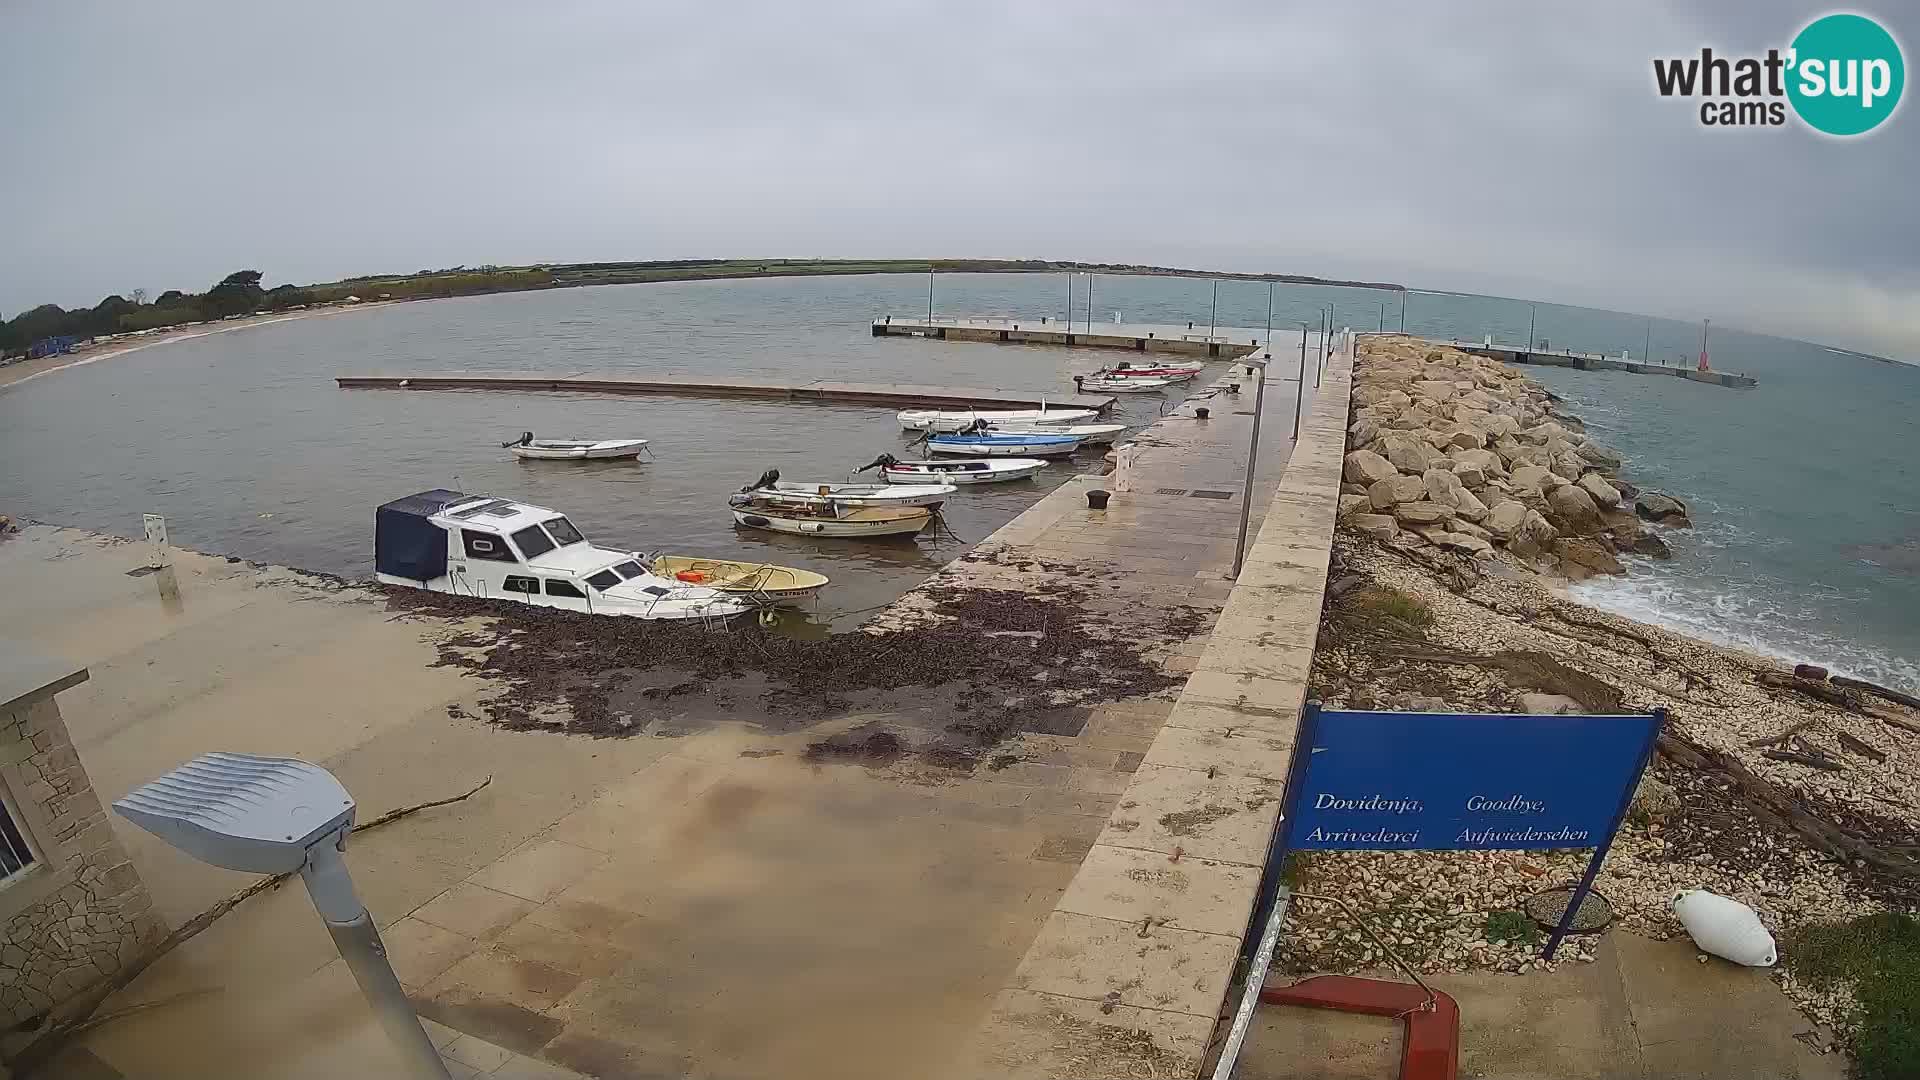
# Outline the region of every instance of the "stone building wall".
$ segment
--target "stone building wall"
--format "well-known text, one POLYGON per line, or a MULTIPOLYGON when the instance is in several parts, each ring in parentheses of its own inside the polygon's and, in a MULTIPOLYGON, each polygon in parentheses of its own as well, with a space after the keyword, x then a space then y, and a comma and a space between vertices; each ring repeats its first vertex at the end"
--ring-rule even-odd
POLYGON ((53 695, 86 678, 86 671, 66 669, 9 684, 0 694, 0 788, 13 821, 32 849, 34 863, 0 882, 0 1022, 11 1023, 42 1014, 77 991, 127 964, 164 934, 142 880, 119 843, 73 746, 53 695))

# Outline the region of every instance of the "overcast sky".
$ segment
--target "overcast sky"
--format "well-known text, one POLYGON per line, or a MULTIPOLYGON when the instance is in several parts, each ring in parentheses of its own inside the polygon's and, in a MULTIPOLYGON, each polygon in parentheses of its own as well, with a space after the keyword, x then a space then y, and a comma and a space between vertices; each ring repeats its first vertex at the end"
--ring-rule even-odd
MULTIPOLYGON (((1712 3, 1334 3, 1015 0, 1007 3, 337 2, 321 5, 0 0, 0 312, 38 303, 91 304, 110 291, 202 289, 233 268, 259 267, 270 284, 464 264, 718 256, 1043 257, 1349 276, 1716 321, 1920 360, 1920 115, 1912 102, 1866 139, 1828 140, 1800 128, 1702 128, 1694 106, 1654 95, 1651 57, 1783 46, 1822 7, 1771 0, 1712 3)), ((1920 9, 1885 2, 1856 9, 1880 17, 1915 56, 1920 9)))

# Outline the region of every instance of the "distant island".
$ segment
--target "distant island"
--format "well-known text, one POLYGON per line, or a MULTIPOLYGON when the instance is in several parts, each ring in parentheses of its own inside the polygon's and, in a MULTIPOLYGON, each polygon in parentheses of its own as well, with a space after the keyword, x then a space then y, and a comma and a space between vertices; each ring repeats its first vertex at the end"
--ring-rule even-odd
POLYGON ((599 285, 768 277, 883 274, 1084 272, 1116 275, 1177 276, 1405 291, 1400 284, 1325 278, 1307 275, 1215 272, 1163 266, 1044 260, 994 260, 687 259, 508 266, 457 267, 403 274, 361 276, 332 282, 264 288, 260 270, 237 270, 201 294, 169 290, 148 301, 144 290, 110 295, 91 308, 64 309, 52 304, 37 306, 0 323, 0 358, 65 352, 82 342, 235 318, 362 301, 423 299, 599 285))

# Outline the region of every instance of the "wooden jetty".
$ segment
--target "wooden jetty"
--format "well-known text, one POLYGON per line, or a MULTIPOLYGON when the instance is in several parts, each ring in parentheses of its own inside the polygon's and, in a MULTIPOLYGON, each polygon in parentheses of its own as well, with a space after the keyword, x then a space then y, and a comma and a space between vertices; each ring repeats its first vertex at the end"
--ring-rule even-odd
POLYGON ((1625 371, 1638 374, 1671 376, 1706 384, 1740 388, 1757 386, 1757 380, 1749 376, 1712 370, 1704 370, 1682 365, 1667 365, 1567 350, 1529 349, 1523 346, 1490 345, 1461 342, 1444 342, 1430 338, 1425 340, 1438 344, 1448 344, 1463 351, 1508 363, 1563 367, 1581 370, 1625 371))
POLYGON ((342 389, 471 390, 584 393, 753 399, 826 404, 910 407, 1016 409, 1050 407, 1108 410, 1117 402, 1113 396, 1068 393, 1050 394, 1014 389, 820 381, 789 383, 727 378, 658 376, 632 377, 589 373, 487 372, 429 372, 408 374, 349 375, 335 377, 342 389))
POLYGON ((927 320, 891 316, 871 323, 872 336, 911 336, 943 340, 1116 349, 1208 359, 1234 360, 1259 350, 1259 336, 1231 337, 1226 327, 1208 331, 1168 324, 1069 323, 987 316, 927 320))

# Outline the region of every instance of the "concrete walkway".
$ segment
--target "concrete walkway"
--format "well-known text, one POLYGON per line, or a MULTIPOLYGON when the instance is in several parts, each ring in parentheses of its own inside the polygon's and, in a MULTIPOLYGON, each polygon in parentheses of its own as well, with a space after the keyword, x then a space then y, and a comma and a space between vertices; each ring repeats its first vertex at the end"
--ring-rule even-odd
MULTIPOLYGON (((77 748, 107 801, 181 760, 212 748, 305 757, 336 772, 369 818, 389 808, 460 792, 490 774, 494 784, 472 799, 354 837, 347 857, 403 982, 467 1068, 522 1075, 880 1078, 930 1074, 953 1059, 1068 884, 1174 704, 1167 698, 1115 700, 1018 736, 1002 748, 1018 763, 968 774, 913 765, 818 764, 804 758, 810 741, 872 723, 909 737, 950 722, 939 703, 831 717, 794 734, 723 722, 674 736, 600 740, 507 731, 472 718, 492 686, 436 664, 438 640, 471 625, 393 613, 372 591, 176 550, 172 572, 144 573, 145 545, 36 526, 0 545, 0 588, 39 648, 89 665, 93 679, 62 700, 77 748)), ((96 1074, 148 1077, 392 1075, 395 1065, 299 887, 256 896, 151 969, 106 1009, 200 993, 90 1031, 75 1053, 96 1074)), ((1192 610, 1194 638, 1150 642, 1167 671, 1189 671, 1227 593, 1253 395, 1213 398, 1214 416, 1201 422, 1188 406, 1143 438, 1133 493, 1090 512, 1081 480, 1053 492, 933 583, 1031 588, 1057 582, 1059 562, 1099 574, 1087 618, 1121 635, 1192 610)), ((188 861, 142 831, 114 821, 168 925, 176 925, 252 880, 188 861)), ((1270 387, 1259 510, 1279 475, 1293 403, 1288 385, 1270 387)), ((909 594, 889 616, 923 618, 925 594, 909 594)))
MULTIPOLYGON (((1843 1080, 1848 1071, 1844 1054, 1820 1055, 1793 1036, 1815 1029, 1762 972, 1715 960, 1702 964, 1686 940, 1656 941, 1614 932, 1601 941, 1595 962, 1522 975, 1483 974, 1432 978, 1433 986, 1456 997, 1462 1016, 1461 1077, 1479 1080, 1843 1080)), ((1402 1025, 1389 1019, 1263 1005, 1242 1056, 1235 1080, 1386 1080, 1397 1072, 1402 1025)))

